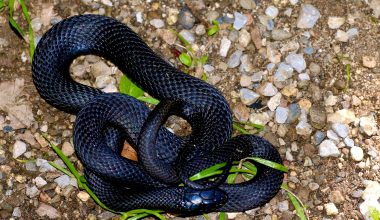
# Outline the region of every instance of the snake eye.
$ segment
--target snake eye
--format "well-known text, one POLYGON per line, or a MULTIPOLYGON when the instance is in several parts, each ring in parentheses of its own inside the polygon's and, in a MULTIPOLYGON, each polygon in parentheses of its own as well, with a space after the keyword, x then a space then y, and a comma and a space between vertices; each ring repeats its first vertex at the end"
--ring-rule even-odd
POLYGON ((185 209, 184 212, 208 212, 224 204, 227 200, 227 195, 222 191, 218 189, 204 190, 186 189, 184 195, 183 203, 182 204, 182 208, 185 209))

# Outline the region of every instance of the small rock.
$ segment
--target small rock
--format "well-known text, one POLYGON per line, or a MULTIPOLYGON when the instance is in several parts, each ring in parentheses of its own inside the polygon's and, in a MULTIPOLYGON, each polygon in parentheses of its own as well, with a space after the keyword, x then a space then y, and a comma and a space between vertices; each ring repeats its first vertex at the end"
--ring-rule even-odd
POLYGON ((256 48, 256 49, 260 49, 262 46, 262 42, 260 30, 256 25, 251 32, 251 38, 256 48))
POLYGON ((326 209, 326 214, 330 216, 331 215, 337 215, 339 212, 337 208, 334 203, 328 203, 324 205, 325 211, 326 209))
POLYGON ((278 29, 276 28, 272 30, 271 35, 272 39, 276 41, 282 41, 288 39, 292 37, 292 34, 289 32, 285 30, 281 29, 278 29))
POLYGON ((195 29, 195 33, 200 36, 205 34, 206 33, 206 29, 204 25, 200 24, 201 25, 197 25, 195 29))
POLYGON ((302 136, 309 136, 312 132, 312 128, 310 124, 305 121, 301 121, 297 124, 296 129, 297 134, 298 134, 302 136))
POLYGON ((42 217, 45 216, 46 216, 52 219, 60 218, 61 216, 61 215, 58 211, 58 210, 51 206, 43 203, 40 203, 40 205, 36 211, 37 214, 42 217))
POLYGON ((347 33, 347 32, 340 30, 339 29, 336 33, 335 39, 341 42, 348 42, 349 38, 348 34, 347 33))
POLYGON ((333 141, 329 140, 324 140, 319 146, 319 155, 322 157, 338 157, 340 156, 340 152, 339 150, 333 141))
POLYGON ((150 22, 151 25, 158 29, 161 28, 163 28, 165 25, 164 21, 161 19, 152 19, 150 22))
POLYGON ((245 74, 242 74, 240 80, 240 85, 243 87, 248 87, 252 85, 251 77, 245 74))
POLYGON ((101 90, 105 93, 114 93, 118 92, 118 88, 113 84, 108 84, 107 86, 102 89, 101 90))
POLYGON ((339 123, 348 124, 355 121, 356 117, 355 118, 355 113, 351 110, 346 109, 342 109, 335 112, 336 113, 328 114, 327 117, 327 121, 331 123, 339 123))
POLYGON ((17 140, 16 141, 13 146, 13 158, 17 158, 26 152, 27 145, 25 144, 27 143, 17 140))
POLYGON ((298 103, 292 103, 288 106, 289 112, 288 117, 286 121, 286 123, 290 123, 289 124, 296 122, 296 120, 300 117, 301 113, 301 109, 298 103))
POLYGON ((203 68, 206 73, 210 73, 214 71, 215 69, 215 67, 211 65, 207 64, 206 63, 203 67, 203 68))
POLYGON ((234 116, 239 120, 237 121, 248 121, 249 117, 249 115, 250 111, 249 111, 248 107, 247 107, 243 104, 242 103, 238 103, 233 109, 233 112, 234 116))
POLYGON ((314 76, 318 76, 321 70, 321 67, 316 63, 312 62, 311 64, 310 62, 309 69, 310 71, 314 76))
POLYGON ((235 19, 233 25, 233 26, 235 30, 239 30, 243 27, 244 27, 248 20, 248 17, 247 16, 237 12, 235 12, 234 15, 235 19))
POLYGON ((112 1, 110 0, 101 0, 101 3, 107 6, 112 7, 113 5, 112 1))
POLYGON ((244 9, 250 10, 255 8, 256 6, 255 2, 252 0, 240 0, 240 6, 244 9))
POLYGON ((375 119, 373 115, 369 115, 371 116, 361 117, 359 120, 360 130, 366 134, 366 135, 371 136, 376 134, 378 130, 377 128, 377 124, 375 119))
POLYGON ((330 95, 325 99, 325 103, 324 101, 325 106, 335 106, 338 101, 338 97, 331 94, 332 95, 330 95))
POLYGON ((5 39, 4 38, 0 38, 0 48, 3 48, 9 46, 9 42, 5 39))
POLYGON ((57 183, 59 187, 63 188, 69 185, 70 185, 70 177, 66 175, 63 175, 59 177, 54 180, 54 182, 56 182, 57 183))
POLYGON ((310 109, 310 120, 313 127, 317 129, 321 129, 325 127, 326 123, 326 111, 324 107, 319 105, 312 105, 310 109))
POLYGON ((40 188, 46 185, 48 183, 41 177, 39 176, 37 177, 33 180, 37 187, 40 188))
POLYGON ((41 19, 38 17, 37 17, 31 20, 31 22, 32 28, 34 32, 37 32, 41 30, 42 24, 41 19))
POLYGON ((274 81, 277 82, 283 82, 292 77, 293 75, 293 68, 289 65, 283 62, 281 62, 278 67, 274 75, 274 81))
POLYGON ((297 23, 297 27, 300 28, 313 28, 317 21, 320 17, 321 15, 318 9, 313 6, 314 5, 308 4, 302 4, 301 7, 300 13, 298 17, 297 23))
POLYGON ((336 123, 332 124, 332 129, 342 138, 346 138, 348 136, 349 130, 348 126, 344 124, 340 123, 336 123))
POLYGON ((186 29, 191 29, 194 25, 195 21, 195 17, 194 16, 191 12, 188 7, 183 7, 183 8, 178 15, 179 19, 178 21, 180 25, 181 25, 186 29))
POLYGON ((143 23, 144 17, 142 12, 137 12, 136 15, 136 21, 139 23, 143 23))
POLYGON ((184 30, 182 30, 178 33, 183 36, 182 37, 190 43, 191 43, 191 44, 195 42, 195 39, 194 35, 191 31, 183 29, 184 30))
POLYGON ((289 54, 286 58, 286 62, 292 66, 298 73, 302 73, 301 72, 306 69, 306 63, 304 59, 302 54, 289 54))
POLYGON ((345 200, 345 199, 341 192, 337 190, 333 190, 335 191, 332 191, 329 197, 330 201, 337 204, 342 204, 345 200))
POLYGON ((240 65, 240 59, 243 53, 242 51, 238 50, 236 51, 232 54, 231 55, 227 63, 229 68, 234 68, 240 65))
POLYGON ((372 68, 376 67, 376 58, 372 56, 363 56, 362 61, 363 62, 363 66, 368 68, 372 68))
POLYGON ((248 45, 251 41, 251 37, 250 33, 246 30, 245 29, 241 29, 239 32, 239 40, 238 40, 240 45, 245 48, 245 47, 249 46, 248 45))
POLYGON ((252 76, 251 78, 252 82, 260 82, 262 80, 263 76, 263 72, 259 71, 261 72, 255 72, 252 76))
POLYGON ((102 75, 110 75, 112 74, 112 70, 104 61, 100 60, 100 61, 95 63, 91 65, 91 72, 92 74, 95 78, 102 75))
POLYGON ((330 130, 328 130, 327 133, 327 137, 331 140, 335 142, 337 145, 340 141, 340 138, 339 137, 334 131, 330 130))
POLYGON ((13 210, 12 215, 14 217, 20 218, 22 215, 21 213, 21 209, 19 207, 15 207, 13 210))
POLYGON ((369 5, 369 6, 373 11, 374 16, 377 18, 379 18, 380 14, 380 0, 372 0, 369 5))
POLYGON ((66 141, 66 142, 63 143, 62 148, 62 153, 67 156, 71 156, 74 152, 75 151, 71 143, 66 141))
POLYGON ((289 109, 287 108, 286 108, 279 106, 278 108, 277 106, 275 117, 276 122, 280 124, 285 123, 289 113, 289 109))
POLYGON ((359 147, 353 146, 350 150, 351 155, 352 159, 358 162, 359 162, 364 158, 364 154, 363 149, 359 147))
POLYGON ((243 87, 240 91, 240 96, 242 103, 246 105, 250 105, 256 102, 260 96, 260 95, 256 93, 251 90, 244 88, 243 87))
POLYGON ((281 101, 282 95, 281 93, 277 93, 277 94, 270 98, 270 99, 267 104, 268 108, 272 111, 273 111, 280 105, 281 101))
POLYGON ((288 200, 284 200, 284 201, 278 203, 278 209, 280 212, 284 212, 289 210, 289 204, 288 200))
POLYGON ((106 86, 111 84, 115 84, 116 82, 115 78, 111 77, 113 76, 105 75, 101 75, 97 77, 96 76, 95 84, 96 88, 98 88, 102 89, 106 87, 106 86))
POLYGON ((26 188, 26 194, 29 198, 33 198, 37 196, 40 192, 37 187, 33 185, 34 186, 31 186, 27 185, 26 188))
POLYGON ((359 35, 359 32, 357 28, 352 28, 348 29, 346 33, 347 33, 349 40, 353 39, 354 38, 359 35))
POLYGON ((221 41, 220 50, 219 52, 220 56, 225 57, 226 57, 231 45, 231 41, 227 38, 225 37, 223 37, 221 41))
POLYGON ((177 38, 177 36, 174 32, 167 29, 158 29, 157 31, 157 35, 168 44, 171 45, 173 45, 175 42, 177 38))
POLYGON ((328 25, 330 29, 338 29, 344 24, 345 20, 345 18, 343 17, 330 16, 328 19, 328 25))
POLYGON ((252 62, 251 61, 251 56, 247 54, 243 54, 240 59, 241 63, 239 70, 242 73, 252 73, 254 70, 254 66, 252 62))
POLYGON ((271 120, 271 118, 267 112, 261 112, 263 113, 259 113, 251 114, 249 121, 256 124, 265 125, 271 120))
POLYGON ((354 146, 354 140, 350 139, 352 138, 346 137, 344 140, 344 142, 346 146, 351 148, 352 147, 354 146))
POLYGON ((319 189, 320 186, 318 186, 320 185, 314 182, 310 182, 312 183, 308 183, 310 184, 308 185, 310 189, 310 190, 314 191, 318 189, 319 189))
POLYGON ((271 18, 273 19, 276 18, 279 12, 278 8, 275 8, 277 7, 270 5, 272 6, 267 7, 265 11, 265 14, 271 18))
POLYGON ((357 96, 353 95, 352 98, 352 104, 353 106, 357 106, 361 105, 361 101, 357 96))
POLYGON ((277 94, 278 93, 278 89, 271 83, 268 83, 268 82, 264 84, 258 89, 259 93, 263 95, 264 96, 271 97, 277 94))
POLYGON ((77 196, 81 201, 86 202, 87 202, 90 197, 88 193, 84 191, 80 191, 77 195, 77 196))

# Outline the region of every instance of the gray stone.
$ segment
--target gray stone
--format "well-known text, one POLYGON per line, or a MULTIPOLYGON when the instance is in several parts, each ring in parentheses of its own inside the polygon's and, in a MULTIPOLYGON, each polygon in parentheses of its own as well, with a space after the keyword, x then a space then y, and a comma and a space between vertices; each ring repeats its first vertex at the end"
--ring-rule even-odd
POLYGON ((276 41, 280 41, 288 39, 292 37, 292 34, 289 32, 283 29, 275 29, 277 28, 273 29, 271 35, 272 39, 276 41))
POLYGON ((277 123, 281 124, 285 123, 289 113, 289 109, 284 107, 279 106, 276 110, 275 119, 277 123))
POLYGON ((254 9, 256 6, 255 2, 253 1, 255 0, 240 0, 240 6, 245 9, 248 10, 254 9))
POLYGON ((266 83, 260 87, 260 90, 259 88, 261 94, 268 97, 271 97, 277 94, 278 93, 278 89, 271 83, 266 83))
POLYGON ((350 147, 354 147, 354 143, 355 145, 354 140, 350 139, 352 138, 347 137, 345 139, 344 137, 344 142, 346 146, 352 148, 350 147))
POLYGON ((26 150, 27 146, 25 142, 18 140, 17 139, 13 146, 13 158, 17 158, 26 152, 26 150))
POLYGON ((337 30, 335 37, 335 39, 341 42, 348 42, 349 38, 348 33, 344 31, 340 30, 337 30))
POLYGON ((165 25, 164 21, 161 19, 152 19, 150 22, 151 25, 158 29, 161 28, 163 28, 165 25))
POLYGON ((194 43, 195 41, 195 37, 193 33, 193 32, 184 29, 180 31, 179 34, 183 36, 182 37, 190 43, 194 43))
POLYGON ((267 7, 265 11, 265 14, 269 17, 273 19, 276 18, 279 12, 278 8, 274 6, 270 5, 272 6, 267 7))
POLYGON ((327 130, 327 137, 331 140, 335 142, 337 145, 340 141, 340 139, 338 135, 332 130, 327 130))
POLYGON ((278 209, 280 212, 284 212, 289 210, 289 204, 288 200, 284 200, 284 201, 278 203, 278 209))
POLYGON ((369 116, 361 117, 359 120, 360 130, 366 134, 366 135, 371 136, 376 134, 378 130, 376 121, 372 114, 369 116))
POLYGON ((274 75, 274 81, 277 82, 283 82, 292 77, 293 75, 293 68, 289 65, 283 62, 281 62, 278 67, 274 75))
POLYGON ((34 184, 35 183, 38 188, 45 186, 47 183, 42 177, 39 176, 33 179, 34 184))
POLYGON ((240 65, 240 59, 243 53, 242 51, 238 50, 236 51, 232 54, 231 55, 227 63, 229 68, 234 68, 240 65))
POLYGON ((314 135, 314 140, 316 145, 318 145, 326 138, 326 134, 323 132, 319 130, 317 130, 314 135))
POLYGON ((253 81, 251 82, 260 82, 262 80, 263 76, 263 72, 261 71, 259 72, 255 72, 252 76, 251 80, 253 81))
POLYGON ((71 156, 74 152, 74 149, 71 143, 66 141, 66 142, 63 143, 62 148, 62 153, 67 156, 71 156))
POLYGON ((206 33, 206 29, 204 25, 200 24, 201 25, 197 25, 195 29, 195 33, 200 36, 205 34, 206 33))
POLYGON ((63 175, 59 177, 54 180, 54 182, 56 182, 57 183, 59 187, 63 188, 69 185, 70 185, 70 177, 66 175, 63 175))
POLYGON ((231 45, 231 41, 228 38, 224 37, 223 37, 221 41, 219 54, 221 55, 219 56, 226 57, 231 45))
POLYGON ((36 209, 36 213, 41 217, 46 216, 51 219, 61 218, 61 214, 58 211, 58 210, 51 206, 44 203, 40 203, 39 207, 36 209))
POLYGON ((296 122, 299 117, 300 117, 301 113, 301 109, 298 103, 292 103, 288 106, 289 112, 288 117, 286 123, 292 123, 296 122))
POLYGON ((15 207, 13 210, 12 215, 14 217, 20 218, 22 216, 21 209, 19 207, 15 207))
POLYGON ((340 156, 340 152, 339 150, 333 141, 329 140, 325 140, 318 146, 319 148, 319 156, 324 157, 338 157, 340 156))
POLYGON ((101 60, 91 65, 91 72, 92 74, 95 78, 102 75, 111 75, 112 73, 112 69, 103 61, 101 60))
POLYGON ((40 192, 37 187, 33 185, 31 186, 27 185, 26 188, 26 194, 29 198, 33 198, 37 196, 40 192))
POLYGON ((343 17, 330 16, 328 19, 328 25, 330 29, 338 29, 344 24, 345 20, 345 18, 343 17))
POLYGON ((39 171, 41 172, 45 172, 54 171, 57 170, 47 162, 49 161, 42 159, 38 158, 36 161, 36 164, 38 168, 39 166, 39 171))
POLYGON ((336 123, 332 124, 332 129, 342 138, 346 138, 348 136, 349 130, 348 126, 344 124, 340 123, 336 123))
POLYGON ((275 96, 271 97, 267 104, 268 108, 272 111, 273 111, 280 105, 281 101, 282 95, 281 93, 277 93, 275 96))
POLYGON ((319 10, 312 5, 310 4, 302 4, 301 7, 297 22, 297 27, 300 28, 313 28, 317 21, 321 16, 319 10))
POLYGON ((96 76, 95 84, 96 88, 98 88, 102 89, 111 84, 115 84, 116 83, 116 79, 109 75, 101 75, 97 77, 96 76))
POLYGON ((251 41, 251 36, 249 32, 245 29, 241 29, 239 32, 239 44, 244 48, 248 46, 248 45, 251 41))
POLYGON ((240 91, 240 96, 242 103, 246 105, 250 105, 256 102, 260 96, 260 95, 256 93, 251 90, 244 88, 243 87, 240 91))
POLYGON ((238 12, 234 12, 234 15, 235 19, 233 25, 234 29, 239 30, 243 27, 244 27, 248 20, 247 16, 245 16, 245 15, 238 12))
POLYGON ((304 70, 306 69, 306 61, 304 59, 302 54, 290 54, 285 58, 286 62, 292 66, 298 73, 300 73, 304 70))
POLYGON ((183 7, 178 16, 179 17, 178 21, 180 25, 181 25, 186 29, 190 29, 194 26, 195 20, 196 20, 194 16, 191 12, 187 6, 183 7))

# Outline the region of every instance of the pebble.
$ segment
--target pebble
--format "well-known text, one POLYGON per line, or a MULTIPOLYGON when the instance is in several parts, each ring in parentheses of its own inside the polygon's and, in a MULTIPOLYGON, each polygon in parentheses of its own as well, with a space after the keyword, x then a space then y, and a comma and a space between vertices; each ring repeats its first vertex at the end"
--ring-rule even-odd
POLYGON ((158 29, 156 32, 159 37, 164 40, 167 44, 172 45, 176 42, 177 36, 174 32, 167 29, 158 29))
POLYGON ((300 73, 304 70, 306 69, 306 61, 304 59, 302 54, 290 54, 285 58, 286 62, 292 66, 298 73, 300 73))
POLYGON ((347 125, 340 123, 336 123, 332 124, 332 129, 342 138, 346 138, 348 136, 349 132, 349 127, 347 125))
POLYGON ((231 42, 227 37, 223 37, 221 41, 219 54, 221 55, 219 56, 226 57, 231 45, 231 42))
POLYGON ((279 13, 279 11, 277 7, 270 5, 272 6, 267 7, 265 11, 265 14, 269 17, 273 19, 277 17, 279 13))
POLYGON ((281 93, 277 93, 277 94, 270 98, 267 104, 268 108, 272 111, 273 111, 280 105, 281 101, 282 95, 281 93))
POLYGON ((95 85, 96 87, 102 89, 111 84, 115 84, 116 83, 116 79, 109 75, 101 75, 97 77, 96 76, 95 85))
POLYGON ((240 59, 241 63, 239 70, 242 73, 251 73, 253 72, 255 67, 251 61, 251 56, 247 54, 243 54, 240 59))
POLYGON ((240 65, 240 59, 243 53, 242 51, 238 50, 237 50, 232 54, 231 55, 227 63, 229 68, 234 68, 240 65))
POLYGON ((17 139, 13 146, 13 158, 17 158, 26 152, 27 146, 25 142, 18 140, 17 139))
POLYGON ((180 31, 179 34, 183 36, 182 37, 186 40, 191 44, 195 42, 195 37, 193 33, 193 32, 184 29, 180 31))
POLYGON ((276 28, 272 30, 271 34, 271 38, 276 41, 282 41, 288 39, 292 37, 292 34, 289 32, 283 29, 278 29, 276 28))
POLYGON ((150 22, 151 25, 158 29, 161 28, 163 28, 165 25, 164 21, 161 19, 152 19, 150 22))
POLYGON ((0 48, 3 48, 9 46, 9 42, 5 39, 4 38, 0 38, 0 48))
POLYGON ((62 149, 61 149, 63 154, 67 156, 71 156, 74 152, 75 151, 71 143, 66 141, 66 143, 65 141, 62 145, 62 149))
POLYGON ((90 196, 87 192, 83 191, 80 191, 77 195, 77 196, 81 201, 86 202, 89 200, 90 196))
POLYGON ((250 10, 255 8, 256 6, 255 2, 252 0, 240 0, 240 6, 244 9, 250 10))
POLYGON ((112 7, 113 5, 112 1, 110 0, 101 0, 101 3, 109 7, 112 7))
POLYGON ((337 215, 339 212, 335 204, 333 203, 326 203, 328 204, 324 204, 324 207, 326 211, 326 214, 330 216, 331 215, 337 215))
POLYGON ((326 123, 326 112, 324 107, 319 105, 312 105, 309 111, 310 111, 310 120, 313 127, 317 129, 321 129, 325 127, 326 123))
POLYGON ((310 190, 314 191, 318 189, 319 189, 320 186, 318 186, 320 185, 314 182, 310 182, 312 183, 308 183, 310 184, 308 185, 310 189, 310 190))
POLYGON ((40 216, 42 217, 45 216, 49 217, 50 219, 54 219, 62 217, 61 216, 61 215, 58 211, 58 210, 51 206, 44 203, 40 203, 39 207, 36 209, 36 213, 40 216))
POLYGON ((377 124, 375 119, 373 115, 369 115, 371 116, 365 116, 360 118, 359 121, 360 130, 366 134, 366 135, 371 136, 376 134, 378 130, 377 128, 377 124))
POLYGON ((334 113, 328 114, 327 117, 327 121, 331 123, 339 123, 348 124, 355 121, 356 120, 355 113, 351 110, 346 109, 343 109, 339 110, 334 113))
POLYGON ((364 153, 362 148, 356 146, 352 146, 354 147, 351 147, 350 151, 352 159, 355 161, 360 162, 364 157, 364 153))
POLYGON ((289 109, 284 107, 279 106, 276 110, 275 119, 277 123, 281 124, 285 123, 289 113, 289 109))
POLYGON ((354 146, 354 140, 350 139, 352 138, 347 137, 345 139, 344 137, 344 142, 346 146, 351 148, 352 147, 354 146))
POLYGON ((338 101, 338 96, 335 96, 331 94, 330 94, 327 98, 326 97, 324 102, 325 106, 335 106, 338 101))
POLYGON ((252 82, 260 82, 263 78, 263 72, 261 71, 259 72, 255 72, 252 76, 251 78, 252 82))
POLYGON ((289 65, 283 62, 281 62, 278 67, 274 75, 274 81, 277 82, 283 82, 292 77, 293 75, 293 70, 292 66, 289 65))
POLYGON ((40 18, 38 17, 37 17, 31 20, 31 22, 32 28, 34 32, 36 32, 40 31, 42 27, 42 23, 40 18))
POLYGON ((194 26, 195 22, 195 18, 193 14, 191 12, 188 7, 183 7, 181 11, 180 11, 178 15, 179 19, 178 20, 179 24, 183 26, 183 28, 187 29, 191 29, 194 26))
POLYGON ((321 16, 319 10, 312 5, 310 4, 303 4, 302 3, 301 8, 297 21, 297 27, 306 29, 307 28, 313 28, 317 21, 321 16))
POLYGON ((139 23, 143 23, 144 17, 143 13, 141 12, 137 12, 136 15, 136 21, 139 23))
POLYGON ((244 27, 248 20, 248 17, 245 15, 238 12, 234 12, 234 15, 235 19, 233 25, 233 26, 235 30, 239 30, 243 27, 244 27))
POLYGON ((206 29, 204 25, 200 24, 201 25, 197 25, 195 29, 195 33, 199 36, 201 36, 205 34, 206 33, 206 29))
POLYGON ((318 148, 319 148, 319 156, 324 157, 338 157, 340 156, 340 152, 336 145, 333 141, 329 140, 326 140, 322 141, 318 148))
POLYGON ((285 16, 290 17, 292 15, 293 9, 292 8, 288 8, 283 12, 285 16))
POLYGON ((26 188, 26 194, 29 198, 33 198, 37 196, 40 192, 36 186, 35 185, 31 186, 27 185, 26 188))
POLYGON ((330 29, 338 29, 344 24, 345 20, 345 18, 343 17, 330 16, 329 18, 328 16, 328 25, 330 29))
POLYGON ((251 90, 245 88, 241 88, 243 89, 240 89, 240 96, 242 103, 246 105, 250 105, 256 102, 260 96, 260 95, 256 93, 251 90))
POLYGON ((285 201, 280 202, 277 204, 278 208, 278 209, 280 212, 284 212, 289 210, 289 201, 287 200, 283 200, 285 201))
POLYGON ((359 35, 359 32, 357 28, 352 28, 348 29, 346 33, 347 33, 349 40, 353 39, 354 38, 359 35))
POLYGON ((56 182, 57 183, 59 187, 63 188, 69 185, 70 185, 70 177, 66 175, 63 175, 59 177, 54 180, 54 182, 56 182))
POLYGON ((240 80, 240 85, 243 87, 248 87, 252 85, 251 77, 245 74, 242 74, 240 80))
POLYGON ((288 117, 286 121, 286 123, 290 123, 289 124, 296 122, 296 120, 300 117, 301 113, 301 109, 298 103, 292 103, 288 106, 289 112, 288 117))
POLYGON ((334 203, 335 204, 342 204, 345 200, 344 196, 342 194, 339 190, 335 190, 333 191, 332 191, 329 197, 330 201, 334 203))
POLYGON ((91 72, 92 74, 95 78, 102 75, 111 75, 112 73, 112 69, 102 60, 99 61, 91 65, 91 72))
POLYGON ((259 93, 263 95, 264 96, 271 97, 277 94, 278 93, 278 89, 271 83, 268 82, 264 84, 258 89, 259 93))
POLYGON ((338 135, 333 131, 331 130, 327 130, 327 136, 330 140, 334 141, 337 145, 339 143, 340 139, 338 135))
POLYGON ((244 48, 248 46, 248 45, 251 41, 251 36, 249 32, 245 29, 241 29, 239 32, 239 37, 238 41, 241 47, 242 46, 244 48))
POLYGON ((207 64, 203 65, 203 68, 205 72, 210 73, 214 71, 215 69, 215 67, 211 65, 207 64))
POLYGON ((376 67, 376 58, 372 56, 363 56, 362 60, 363 64, 363 66, 368 68, 372 68, 376 67))
POLYGON ((305 121, 301 120, 303 121, 299 121, 299 122, 296 126, 296 133, 302 136, 309 136, 312 132, 312 128, 310 124, 305 121))
POLYGON ((314 53, 314 48, 312 47, 308 47, 304 48, 304 53, 308 55, 310 55, 314 53))
POLYGON ((292 5, 296 5, 297 4, 299 0, 289 0, 290 4, 292 5))
POLYGON ((19 207, 15 207, 13 210, 12 215, 14 217, 20 218, 22 216, 21 209, 19 207))
POLYGON ((309 65, 309 69, 311 73, 315 76, 319 75, 320 71, 321 73, 321 68, 317 63, 311 62, 309 65))
POLYGON ((48 183, 41 177, 39 176, 33 179, 33 180, 37 187, 40 188, 46 185, 48 183))
POLYGON ((265 125, 271 120, 271 116, 266 112, 261 112, 263 113, 259 113, 251 114, 249 121, 256 124, 265 125))
POLYGON ((348 33, 344 31, 340 30, 337 30, 335 37, 335 39, 341 42, 348 42, 349 38, 348 33))
POLYGON ((57 170, 47 162, 49 161, 43 159, 37 158, 36 162, 36 166, 39 167, 39 171, 41 172, 45 172, 54 171, 57 170))

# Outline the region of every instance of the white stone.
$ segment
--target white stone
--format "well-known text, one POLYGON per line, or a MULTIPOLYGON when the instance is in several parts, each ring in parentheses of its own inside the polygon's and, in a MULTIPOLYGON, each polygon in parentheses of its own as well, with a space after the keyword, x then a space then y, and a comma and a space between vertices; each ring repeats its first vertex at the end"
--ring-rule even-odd
POLYGON ((248 20, 247 16, 243 14, 236 12, 234 12, 234 16, 235 18, 233 26, 235 30, 239 30, 243 27, 244 27, 248 20))
POLYGON ((221 41, 219 54, 221 55, 219 56, 226 57, 231 45, 231 42, 227 37, 223 37, 221 41))
POLYGON ((300 13, 298 17, 297 23, 297 27, 300 28, 313 28, 317 21, 320 17, 321 15, 318 9, 313 6, 314 5, 308 4, 302 4, 301 7, 300 13))
POLYGON ((54 180, 54 182, 56 182, 57 183, 59 187, 63 188, 69 185, 70 185, 70 177, 66 175, 63 175, 59 177, 54 180))
POLYGON ((26 150, 27 146, 25 142, 17 140, 16 141, 13 146, 13 158, 17 158, 26 152, 26 150))
POLYGON ((151 25, 158 29, 159 28, 163 28, 165 25, 164 21, 161 19, 152 19, 150 22, 151 25))
POLYGON ((66 141, 66 142, 63 143, 62 148, 62 153, 67 156, 71 156, 74 152, 74 149, 71 143, 66 141))
POLYGON ((328 204, 324 204, 324 207, 326 211, 326 214, 330 216, 331 215, 337 215, 339 212, 337 208, 334 203, 326 203, 328 204))
POLYGON ((77 195, 77 196, 80 200, 84 202, 89 201, 87 200, 91 197, 90 196, 87 192, 83 191, 80 191, 77 195))
POLYGON ((366 135, 371 136, 376 134, 378 130, 376 121, 372 114, 369 116, 361 117, 359 122, 360 128, 360 130, 366 134, 366 135))
POLYGON ((267 83, 263 85, 260 89, 260 93, 265 96, 270 97, 276 95, 278 93, 278 89, 271 83, 267 83))
POLYGON ((106 5, 107 6, 112 7, 113 6, 113 2, 112 4, 111 0, 101 0, 102 4, 106 5))
POLYGON ((37 177, 33 180, 34 182, 38 188, 45 186, 47 183, 42 177, 39 176, 37 177))
POLYGON ((289 54, 286 58, 286 62, 292 66, 298 73, 300 73, 304 70, 306 69, 306 61, 304 59, 302 54, 289 54))
POLYGON ((273 111, 280 105, 281 101, 282 95, 281 93, 277 93, 277 94, 270 98, 270 99, 267 104, 268 108, 272 111, 273 111))
POLYGON ((332 128, 340 137, 345 138, 348 136, 349 132, 349 127, 347 125, 340 123, 334 123, 333 125, 332 123, 332 128))
POLYGON ((319 146, 319 155, 322 157, 338 157, 340 156, 340 152, 336 145, 333 141, 329 140, 324 140, 319 146))
POLYGON ((348 42, 349 38, 348 34, 347 33, 347 32, 341 30, 337 30, 336 34, 335 39, 341 42, 348 42))
POLYGON ((257 101, 257 100, 260 96, 260 95, 256 93, 251 90, 244 88, 243 87, 240 91, 240 96, 242 103, 246 105, 250 105, 257 101))
POLYGON ((141 12, 137 12, 136 15, 136 21, 139 23, 143 23, 143 13, 141 12))
POLYGON ((265 11, 265 14, 271 18, 273 19, 276 18, 279 12, 278 8, 272 5, 268 7, 267 7, 265 11))
POLYGON ((287 108, 286 108, 279 106, 276 110, 275 119, 277 123, 281 124, 285 123, 289 113, 289 109, 287 108))
POLYGON ((344 140, 344 142, 348 148, 349 146, 350 148, 354 146, 354 140, 350 139, 352 138, 346 137, 344 140))
POLYGON ((337 29, 341 27, 344 23, 345 22, 345 18, 343 17, 330 16, 329 18, 328 16, 328 25, 330 29, 337 29))
POLYGON ((312 128, 310 124, 305 121, 301 120, 301 122, 300 120, 296 127, 296 133, 303 136, 309 136, 312 132, 312 128))
POLYGON ((362 148, 355 146, 353 146, 350 150, 351 155, 352 159, 358 162, 360 162, 364 157, 364 153, 362 148))

